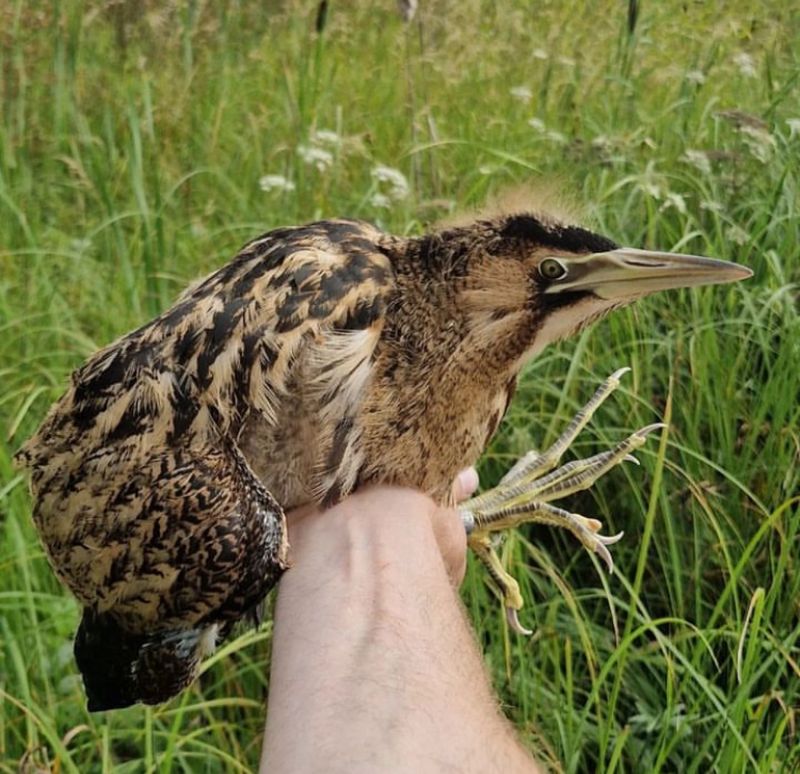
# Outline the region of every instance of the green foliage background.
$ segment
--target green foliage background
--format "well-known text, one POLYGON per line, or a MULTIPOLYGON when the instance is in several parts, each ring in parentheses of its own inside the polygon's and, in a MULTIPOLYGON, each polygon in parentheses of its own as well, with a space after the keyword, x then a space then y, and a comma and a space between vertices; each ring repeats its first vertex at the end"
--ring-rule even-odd
POLYGON ((88 716, 70 649, 78 608, 54 578, 32 528, 27 488, 10 459, 86 355, 165 308, 187 282, 227 260, 243 242, 270 227, 333 215, 359 216, 408 234, 511 186, 557 187, 585 209, 585 221, 623 243, 714 255, 748 264, 756 273, 749 283, 653 298, 544 353, 528 368, 512 411, 482 466, 483 484, 491 484, 525 449, 549 442, 604 376, 624 364, 634 371, 575 446, 575 453, 591 454, 647 423, 667 417, 671 429, 640 452, 641 467, 621 467, 568 505, 628 534, 615 548, 617 572, 609 577, 567 536, 533 528, 506 541, 501 552, 522 583, 531 639, 512 637, 479 567, 471 567, 463 592, 504 707, 523 737, 556 772, 797 772, 800 692, 800 574, 797 569, 800 473, 800 243, 798 212, 800 153, 800 8, 795 0, 723 3, 675 2, 423 0, 415 21, 404 25, 392 2, 331 2, 320 33, 317 2, 224 0, 26 2, 0 3, 0 536, 0 771, 250 771, 258 760, 269 660, 270 625, 230 642, 208 661, 199 684, 165 707, 88 716), (379 163, 400 170, 410 182, 406 197, 373 174, 379 163), (262 190, 264 175, 282 175, 294 188, 262 190), (329 153, 308 163, 309 147, 329 153))

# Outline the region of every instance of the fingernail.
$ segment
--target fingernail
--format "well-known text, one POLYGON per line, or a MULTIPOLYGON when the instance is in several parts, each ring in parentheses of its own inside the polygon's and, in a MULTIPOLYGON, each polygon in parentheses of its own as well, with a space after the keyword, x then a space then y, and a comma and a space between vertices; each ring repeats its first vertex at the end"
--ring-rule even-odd
POLYGON ((459 472, 457 476, 457 487, 463 497, 467 497, 473 493, 479 486, 479 477, 475 467, 469 467, 459 472))

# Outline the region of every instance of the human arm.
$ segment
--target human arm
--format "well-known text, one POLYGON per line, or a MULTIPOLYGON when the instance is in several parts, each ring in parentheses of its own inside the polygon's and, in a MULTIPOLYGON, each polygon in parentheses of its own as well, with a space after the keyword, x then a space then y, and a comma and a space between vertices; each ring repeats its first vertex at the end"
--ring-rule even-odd
POLYGON ((463 526, 454 511, 440 508, 420 493, 385 487, 360 492, 326 512, 308 511, 289 519, 293 566, 281 580, 275 615, 270 693, 261 772, 342 772, 537 771, 533 760, 517 741, 512 727, 500 713, 454 585, 462 579, 466 548, 463 526))

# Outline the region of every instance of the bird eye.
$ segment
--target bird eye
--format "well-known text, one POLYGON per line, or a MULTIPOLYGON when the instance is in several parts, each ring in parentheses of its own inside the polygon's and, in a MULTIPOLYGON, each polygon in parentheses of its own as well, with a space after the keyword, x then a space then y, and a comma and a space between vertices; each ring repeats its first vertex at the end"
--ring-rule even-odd
POLYGON ((563 278, 567 273, 566 267, 558 260, 551 258, 547 258, 540 263, 538 269, 539 272, 542 277, 549 280, 555 280, 563 278))

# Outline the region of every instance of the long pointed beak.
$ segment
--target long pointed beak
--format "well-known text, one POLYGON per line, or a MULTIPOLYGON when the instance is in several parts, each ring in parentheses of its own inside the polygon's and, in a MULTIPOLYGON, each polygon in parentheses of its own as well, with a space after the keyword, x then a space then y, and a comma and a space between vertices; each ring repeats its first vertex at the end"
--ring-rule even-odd
POLYGON ((583 258, 570 260, 568 273, 562 281, 553 282, 546 292, 590 291, 600 298, 611 300, 633 298, 663 290, 738 281, 751 277, 753 273, 749 268, 729 262, 692 255, 649 251, 632 248, 619 248, 612 251, 591 254, 583 258))

